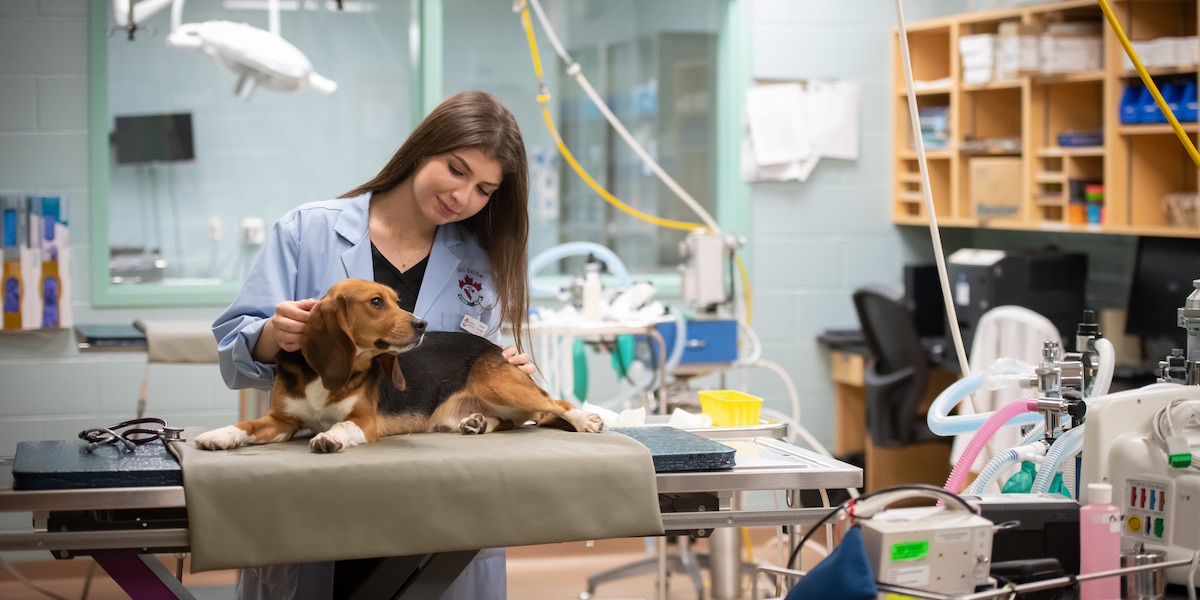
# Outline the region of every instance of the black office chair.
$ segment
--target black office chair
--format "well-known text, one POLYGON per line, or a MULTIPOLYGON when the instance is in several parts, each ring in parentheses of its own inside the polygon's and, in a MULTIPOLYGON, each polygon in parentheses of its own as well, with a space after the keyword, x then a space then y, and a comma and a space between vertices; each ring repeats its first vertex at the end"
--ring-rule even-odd
POLYGON ((853 292, 853 299, 870 355, 864 378, 867 432, 876 447, 896 448, 924 442, 942 441, 949 444, 951 439, 933 435, 926 423, 926 415, 918 412, 930 378, 930 364, 915 327, 913 317, 900 294, 880 286, 866 286, 853 292))

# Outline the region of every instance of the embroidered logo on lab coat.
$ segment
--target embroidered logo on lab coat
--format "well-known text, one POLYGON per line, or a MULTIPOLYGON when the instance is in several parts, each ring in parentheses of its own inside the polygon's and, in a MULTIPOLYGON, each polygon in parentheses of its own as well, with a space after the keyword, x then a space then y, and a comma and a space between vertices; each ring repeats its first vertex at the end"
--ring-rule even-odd
POLYGON ((480 305, 483 299, 483 278, 481 273, 468 269, 462 269, 458 269, 466 274, 462 278, 458 280, 459 291, 458 298, 465 304, 472 307, 480 305))

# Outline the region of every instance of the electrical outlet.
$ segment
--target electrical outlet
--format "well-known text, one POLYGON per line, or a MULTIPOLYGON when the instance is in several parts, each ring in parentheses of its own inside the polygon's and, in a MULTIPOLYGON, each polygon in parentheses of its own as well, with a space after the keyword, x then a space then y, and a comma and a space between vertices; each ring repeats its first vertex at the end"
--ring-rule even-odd
POLYGON ((245 245, 255 246, 262 245, 265 240, 265 224, 263 219, 254 217, 246 217, 241 220, 241 242, 245 245))

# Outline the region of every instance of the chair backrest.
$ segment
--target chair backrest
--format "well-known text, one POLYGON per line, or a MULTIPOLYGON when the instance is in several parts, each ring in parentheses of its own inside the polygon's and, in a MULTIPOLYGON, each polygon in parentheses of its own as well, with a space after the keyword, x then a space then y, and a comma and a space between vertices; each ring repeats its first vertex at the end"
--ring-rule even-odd
MULTIPOLYGON (((1044 341, 1062 341, 1058 328, 1050 319, 1028 308, 1014 305, 1004 305, 990 309, 981 316, 976 326, 969 359, 972 373, 979 372, 989 367, 999 358, 1017 359, 1036 366, 1040 362, 1044 341)), ((997 390, 982 389, 974 393, 972 402, 963 402, 959 408, 960 414, 974 414, 976 406, 982 412, 994 411, 1017 397, 1034 395, 1029 389, 1005 388, 997 390)), ((989 458, 1019 443, 1022 436, 1017 427, 1004 427, 994 433, 972 466, 972 472, 981 470, 989 458)), ((970 434, 960 434, 955 439, 951 455, 952 461, 957 461, 969 441, 970 434)), ((1064 352, 1075 348, 1062 347, 1064 352)))
MULTIPOLYGON (((977 325, 970 358, 972 373, 984 369, 998 358, 1015 358, 1035 365, 1040 361, 1044 342, 1053 341, 1062 342, 1060 333, 1056 325, 1046 317, 1028 308, 1012 305, 994 307, 982 315, 977 325)), ((1064 353, 1075 348, 1062 347, 1064 353)))
POLYGON ((871 357, 864 376, 868 432, 874 445, 888 447, 904 446, 923 437, 917 411, 927 385, 930 367, 912 318, 899 293, 879 286, 867 286, 854 291, 853 300, 871 357))

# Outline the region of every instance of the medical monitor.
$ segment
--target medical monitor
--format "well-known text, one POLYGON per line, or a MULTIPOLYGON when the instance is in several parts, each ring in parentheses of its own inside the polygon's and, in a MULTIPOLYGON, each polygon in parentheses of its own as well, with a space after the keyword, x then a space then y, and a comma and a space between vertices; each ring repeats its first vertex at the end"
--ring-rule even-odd
POLYGON ((1184 348, 1186 339, 1185 331, 1177 325, 1178 312, 1194 289, 1193 280, 1200 279, 1200 239, 1141 237, 1138 242, 1137 251, 1127 310, 1126 333, 1150 339, 1170 339, 1176 348, 1184 348))
POLYGON ((190 112, 177 114, 159 114, 116 117, 116 127, 112 138, 117 164, 126 165, 159 162, 190 161, 195 159, 194 150, 192 120, 190 112))

